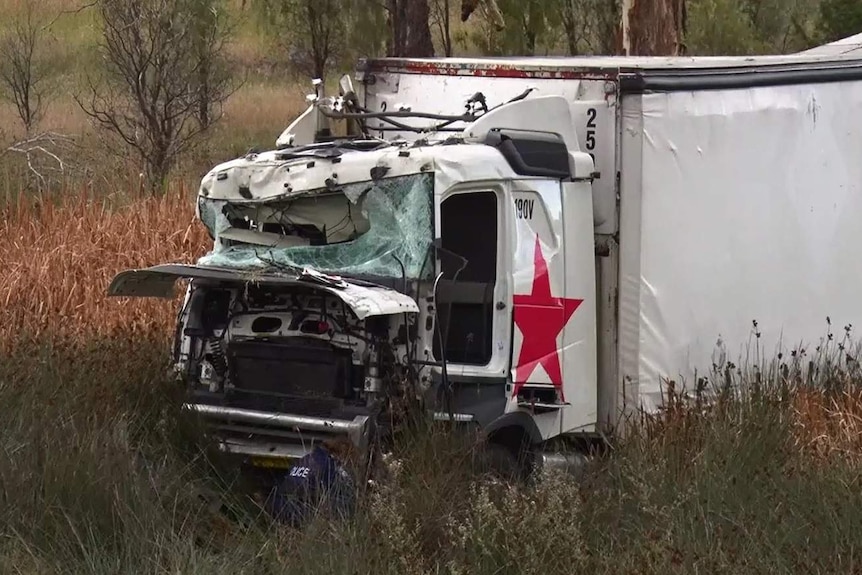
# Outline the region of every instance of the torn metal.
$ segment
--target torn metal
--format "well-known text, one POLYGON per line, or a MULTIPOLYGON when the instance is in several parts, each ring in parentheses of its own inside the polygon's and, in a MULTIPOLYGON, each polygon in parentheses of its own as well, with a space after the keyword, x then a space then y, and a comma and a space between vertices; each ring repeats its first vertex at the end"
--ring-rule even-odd
POLYGON ((311 287, 334 295, 344 302, 360 320, 368 317, 419 312, 418 304, 411 297, 381 286, 357 284, 309 270, 302 270, 297 275, 275 274, 263 274, 221 269, 209 269, 191 265, 167 264, 144 269, 124 271, 115 277, 108 289, 109 296, 173 298, 175 283, 180 279, 194 279, 228 284, 245 283, 285 288, 298 286, 311 287))

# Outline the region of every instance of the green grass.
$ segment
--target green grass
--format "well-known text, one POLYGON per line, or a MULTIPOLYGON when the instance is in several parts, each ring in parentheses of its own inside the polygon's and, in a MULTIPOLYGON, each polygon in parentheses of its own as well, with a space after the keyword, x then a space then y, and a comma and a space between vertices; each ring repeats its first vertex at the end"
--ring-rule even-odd
POLYGON ((764 573, 850 572, 859 569, 858 550, 862 540, 862 498, 857 457, 815 457, 800 447, 792 400, 776 391, 752 391, 743 399, 725 398, 708 411, 676 410, 615 445, 610 457, 596 463, 581 482, 552 475, 530 486, 509 486, 480 480, 469 469, 472 443, 437 429, 407 432, 397 440, 389 473, 364 495, 358 516, 344 525, 320 519, 302 534, 273 526, 235 481, 231 468, 208 456, 196 424, 182 418, 176 408, 180 400, 172 383, 164 381, 166 342, 158 341, 102 341, 77 356, 47 347, 1 361, 0 371, 0 571, 24 573, 678 573, 707 572, 764 573))

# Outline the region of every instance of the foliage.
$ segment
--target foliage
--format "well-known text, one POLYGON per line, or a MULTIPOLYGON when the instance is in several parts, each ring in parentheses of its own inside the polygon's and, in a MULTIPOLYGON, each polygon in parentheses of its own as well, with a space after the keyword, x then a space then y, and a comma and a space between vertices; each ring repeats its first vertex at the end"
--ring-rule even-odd
POLYGON ((78 97, 78 103, 97 126, 120 140, 136 153, 143 165, 143 174, 151 191, 160 191, 165 188, 168 176, 179 156, 190 149, 206 129, 218 118, 211 110, 226 100, 230 93, 230 79, 219 71, 222 64, 225 31, 215 0, 99 0, 98 6, 102 27, 101 53, 105 63, 104 74, 107 82, 100 86, 90 82, 87 98, 78 97), (207 13, 212 17, 194 19, 187 15, 207 13))
POLYGON ((497 56, 504 55, 534 55, 546 52, 554 45, 559 24, 559 13, 555 8, 555 3, 542 0, 497 0, 496 4, 502 17, 502 27, 497 25, 498 16, 492 6, 484 2, 480 4, 476 13, 478 23, 475 29, 458 35, 462 46, 472 44, 477 45, 484 54, 497 56))
POLYGON ((186 15, 193 23, 191 34, 192 55, 196 74, 191 79, 197 91, 195 98, 198 107, 197 121, 203 131, 207 130, 221 116, 221 106, 228 94, 228 87, 232 82, 232 74, 241 75, 229 67, 224 54, 227 41, 232 30, 231 26, 227 19, 227 8, 225 0, 196 0, 189 3, 189 11, 186 15))
POLYGON ((266 22, 267 31, 276 36, 276 44, 279 49, 286 49, 291 65, 304 76, 324 79, 341 56, 345 47, 344 39, 346 22, 337 0, 264 0, 253 5, 261 19, 266 22))
POLYGON ((53 71, 44 54, 44 43, 48 40, 46 28, 48 23, 39 11, 39 2, 27 2, 22 13, 16 17, 0 39, 0 84, 3 96, 13 103, 27 134, 31 133, 42 116, 44 100, 51 86, 53 71))
MULTIPOLYGON (((185 122, 177 121, 171 112, 172 137, 151 139, 134 90, 118 74, 110 58, 106 59, 102 7, 121 0, 101 0, 70 5, 64 0, 40 0, 44 5, 34 22, 50 19, 50 27, 38 26, 39 35, 52 43, 37 45, 34 61, 41 66, 47 61, 59 73, 48 83, 57 86, 50 110, 42 106, 43 130, 67 136, 79 143, 72 158, 49 151, 84 168, 62 177, 84 178, 86 182, 113 180, 116 173, 144 175, 152 189, 161 189, 163 166, 197 176, 213 164, 261 145, 271 145, 272 139, 293 117, 285 113, 258 123, 262 109, 278 107, 302 109, 309 76, 314 75, 314 54, 328 54, 324 72, 328 76, 352 70, 358 58, 384 55, 389 33, 387 0, 327 0, 314 6, 330 8, 320 26, 306 26, 308 3, 303 0, 258 0, 242 3, 231 0, 147 0, 142 6, 187 5, 186 16, 176 18, 171 34, 182 28, 189 28, 182 66, 171 66, 164 76, 186 79, 182 92, 193 96, 169 99, 182 105, 185 122), (88 129, 88 118, 76 104, 73 94, 94 113, 92 86, 98 88, 98 111, 111 111, 124 135, 119 135, 108 117, 97 114, 95 134, 88 129), (222 100, 219 88, 227 77, 250 87, 233 97, 222 100), (328 36, 331 47, 311 42, 311 32, 329 29, 338 33, 328 36), (108 135, 110 159, 95 137, 108 135), (218 61, 202 59, 213 46, 218 48, 218 61), (155 150, 168 147, 173 160, 163 160, 155 150), (222 101, 232 113, 226 124, 222 121, 222 101), (289 79, 292 72, 302 76, 300 89, 289 79), (243 108, 252 99, 254 108, 243 108), (99 77, 105 84, 89 81, 99 77)), ((620 13, 619 0, 482 0, 467 23, 457 16, 464 2, 448 0, 428 0, 438 54, 450 49, 453 55, 608 54, 616 51, 620 13), (445 14, 450 14, 450 43, 445 36, 445 14)), ((687 55, 788 53, 862 30, 854 18, 860 3, 843 0, 687 0, 688 25, 685 39, 687 55)), ((0 34, 13 35, 15 21, 23 22, 32 3, 15 2, 4 4, 0 34)), ((0 167, 8 176, 31 178, 30 168, 19 153, 5 155, 0 167)), ((0 108, 6 127, 20 121, 14 103, 0 108)), ((40 162, 56 165, 47 155, 40 162)), ((148 28, 139 26, 143 41, 148 28)), ((53 188, 57 178, 46 178, 53 188)), ((153 65, 148 76, 157 76, 153 65)))
MULTIPOLYGON (((761 53, 788 53, 809 48, 819 41, 818 29, 823 29, 827 37, 836 38, 862 31, 862 25, 855 20, 860 4, 851 0, 823 0, 823 9, 820 0, 686 0, 687 28, 684 39, 687 55, 747 55, 761 53), (829 17, 840 27, 830 34, 823 27, 829 17)), ((615 52, 621 14, 619 2, 612 0, 531 0, 527 2, 512 0, 497 0, 504 24, 501 30, 496 24, 497 15, 486 4, 480 3, 475 13, 473 26, 456 31, 456 43, 464 50, 477 49, 486 55, 533 55, 565 53, 571 55, 610 54, 615 52)))
POLYGON ((620 6, 618 0, 552 0, 553 9, 557 12, 565 39, 567 54, 573 56, 595 54, 610 54, 614 52, 618 26, 620 18, 620 6))
POLYGON ((758 45, 757 34, 750 20, 741 12, 739 0, 695 0, 690 5, 689 11, 688 32, 685 40, 690 54, 718 54, 733 55, 748 54, 757 50, 758 45))
POLYGON ((862 33, 862 4, 857 0, 822 0, 820 7, 820 18, 819 29, 825 42, 831 42, 857 34, 862 33))
POLYGON ((693 55, 748 55, 762 53, 788 53, 806 49, 813 45, 814 24, 817 19, 817 0, 690 0, 688 12, 689 17, 686 41, 689 53, 693 55))
POLYGON ((291 69, 306 79, 310 77, 324 79, 335 71, 349 66, 356 57, 380 55, 384 43, 386 20, 382 2, 375 0, 263 0, 253 3, 256 19, 261 29, 274 45, 275 50, 286 53, 291 69))
POLYGON ((381 0, 344 0, 345 7, 342 11, 348 19, 347 31, 349 48, 346 52, 346 61, 341 63, 342 69, 349 69, 355 64, 355 60, 361 57, 374 57, 383 55, 387 35, 386 22, 386 11, 381 0))
POLYGON ((476 47, 485 55, 537 55, 565 53, 572 56, 606 54, 615 53, 620 17, 620 0, 530 0, 526 3, 515 0, 496 0, 499 15, 490 4, 480 2, 475 13, 475 23, 473 28, 459 31, 455 37, 462 48, 476 47))
POLYGON ((430 0, 429 4, 430 16, 430 25, 437 37, 442 49, 442 56, 449 57, 453 55, 452 25, 453 7, 453 2, 450 0, 430 0))

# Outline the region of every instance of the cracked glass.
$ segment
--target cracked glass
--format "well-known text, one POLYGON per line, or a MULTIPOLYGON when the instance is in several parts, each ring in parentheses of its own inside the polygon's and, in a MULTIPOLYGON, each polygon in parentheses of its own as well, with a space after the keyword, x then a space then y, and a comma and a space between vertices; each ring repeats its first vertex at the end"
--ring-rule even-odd
POLYGON ((240 269, 290 269, 310 267, 322 272, 359 276, 422 279, 430 277, 433 265, 427 260, 433 237, 432 217, 433 173, 423 173, 349 184, 333 189, 314 190, 307 194, 298 194, 291 199, 265 203, 234 203, 204 198, 199 199, 200 218, 216 240, 214 250, 197 260, 200 266, 240 269))

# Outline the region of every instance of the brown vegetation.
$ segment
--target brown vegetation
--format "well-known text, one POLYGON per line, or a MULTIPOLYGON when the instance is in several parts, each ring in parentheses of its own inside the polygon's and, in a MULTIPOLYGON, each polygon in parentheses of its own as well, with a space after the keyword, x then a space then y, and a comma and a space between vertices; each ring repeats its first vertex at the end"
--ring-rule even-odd
POLYGON ((176 301, 129 300, 106 297, 106 289, 116 273, 127 268, 143 267, 171 261, 188 262, 205 252, 209 239, 203 226, 194 221, 194 197, 180 184, 161 198, 138 198, 129 202, 82 191, 63 194, 55 201, 40 201, 19 196, 18 202, 0 209, 0 260, 4 267, 0 280, 0 304, 4 321, 0 325, 0 349, 6 350, 50 338, 60 338, 67 343, 80 343, 97 336, 116 336, 131 337, 135 334, 159 332, 167 333, 175 316, 176 301))

